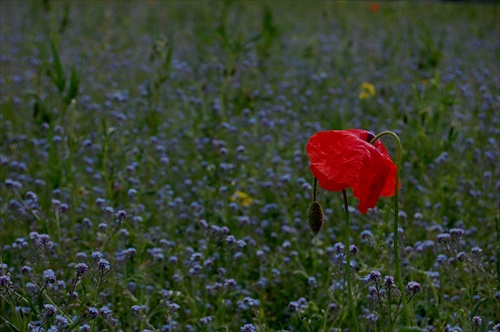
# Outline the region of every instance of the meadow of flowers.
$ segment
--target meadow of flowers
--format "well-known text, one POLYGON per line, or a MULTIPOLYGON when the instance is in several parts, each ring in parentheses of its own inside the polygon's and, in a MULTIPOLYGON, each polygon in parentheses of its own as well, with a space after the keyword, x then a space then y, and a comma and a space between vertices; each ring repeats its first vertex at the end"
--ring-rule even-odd
MULTIPOLYGON (((427 331, 500 331, 500 42, 500 4, 436 2, 362 2, 104 1, 103 2, 35 1, 0 1, 0 331, 427 331), (309 139, 319 131, 361 128, 361 140, 325 152, 346 154, 383 143, 392 161, 396 162, 397 146, 389 137, 371 143, 374 134, 389 130, 398 135, 402 145, 399 197, 381 182, 365 190, 379 189, 373 209, 357 199, 366 183, 354 179, 377 180, 382 168, 365 167, 348 181, 320 177, 317 189, 310 163, 309 139), (347 186, 346 196, 338 190, 347 186)), ((352 164, 345 164, 341 172, 350 172, 352 164)), ((392 185, 395 176, 386 174, 392 185)))

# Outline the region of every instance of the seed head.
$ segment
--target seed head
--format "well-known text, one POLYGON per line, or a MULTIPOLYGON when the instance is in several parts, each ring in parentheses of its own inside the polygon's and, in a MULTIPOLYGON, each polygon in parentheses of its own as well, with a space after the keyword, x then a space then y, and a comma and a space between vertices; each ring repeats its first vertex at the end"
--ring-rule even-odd
POLYGON ((307 213, 308 225, 309 223, 310 228, 314 234, 314 235, 318 234, 322 227, 324 223, 324 213, 322 208, 320 204, 316 201, 313 201, 309 206, 307 213))

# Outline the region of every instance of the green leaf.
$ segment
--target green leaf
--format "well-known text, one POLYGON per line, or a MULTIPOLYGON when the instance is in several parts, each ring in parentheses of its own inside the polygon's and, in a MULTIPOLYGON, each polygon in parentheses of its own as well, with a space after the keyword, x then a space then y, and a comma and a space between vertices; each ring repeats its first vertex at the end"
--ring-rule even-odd
POLYGON ((174 46, 173 43, 173 39, 171 36, 167 42, 167 53, 165 57, 163 67, 164 65, 164 71, 168 71, 171 63, 174 46))
POLYGON ((78 71, 77 73, 76 69, 72 68, 70 78, 70 83, 65 100, 65 102, 68 106, 71 102, 71 100, 73 100, 77 95, 78 94, 79 78, 78 71))
POLYGON ((40 113, 40 106, 38 102, 39 101, 36 101, 33 107, 33 118, 35 119, 37 118, 39 113, 40 113))
POLYGON ((38 98, 37 98, 33 107, 33 117, 37 122, 41 123, 43 122, 50 123, 51 119, 50 113, 48 112, 44 102, 38 98), (40 120, 37 119, 41 118, 40 119, 40 120))
POLYGON ((70 2, 66 2, 65 5, 64 10, 64 14, 61 20, 59 28, 59 33, 62 34, 64 33, 66 29, 70 24, 70 17, 69 19, 70 13, 70 2))
POLYGON ((65 85, 65 79, 64 72, 60 58, 58 50, 53 39, 51 41, 51 47, 54 60, 50 71, 49 72, 49 76, 51 77, 52 81, 56 86, 61 93, 64 91, 65 85))
POLYGON ((482 304, 484 302, 488 299, 486 298, 481 298, 475 305, 472 310, 470 316, 472 317, 476 316, 476 314, 479 308, 482 304))

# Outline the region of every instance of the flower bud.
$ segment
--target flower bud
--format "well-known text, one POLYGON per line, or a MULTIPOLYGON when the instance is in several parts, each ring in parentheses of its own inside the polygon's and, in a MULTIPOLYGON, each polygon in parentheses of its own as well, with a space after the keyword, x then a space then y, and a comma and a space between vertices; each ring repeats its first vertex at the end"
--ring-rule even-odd
POLYGON ((309 206, 307 214, 308 223, 311 229, 315 236, 319 231, 320 231, 324 223, 324 215, 323 210, 320 204, 316 201, 313 201, 309 206))

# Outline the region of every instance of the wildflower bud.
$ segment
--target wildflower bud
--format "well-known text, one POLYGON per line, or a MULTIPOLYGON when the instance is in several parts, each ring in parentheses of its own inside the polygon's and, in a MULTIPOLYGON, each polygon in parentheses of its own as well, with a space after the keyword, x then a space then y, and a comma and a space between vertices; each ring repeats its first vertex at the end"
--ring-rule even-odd
POLYGON ((169 303, 169 310, 172 314, 173 313, 177 312, 180 308, 180 306, 179 305, 175 303, 171 303, 170 305, 169 303))
POLYGON ((233 236, 235 235, 228 235, 226 238, 226 242, 229 246, 230 245, 236 242, 237 241, 235 237, 233 236))
POLYGON ((232 289, 236 287, 237 283, 234 279, 226 279, 224 283, 224 285, 226 288, 227 289, 232 289))
POLYGON ((199 322, 201 326, 205 326, 209 324, 209 323, 213 321, 213 317, 212 316, 208 316, 206 317, 202 317, 199 322))
POLYGON ((384 280, 387 287, 394 287, 395 285, 394 277, 390 276, 385 276, 384 280))
POLYGON ((413 295, 422 291, 422 287, 419 283, 414 281, 409 281, 405 288, 407 294, 409 295, 413 295))
POLYGON ((114 208, 109 206, 105 208, 104 211, 106 218, 111 218, 114 214, 114 208))
POLYGON ((86 324, 84 324, 79 327, 79 332, 91 332, 91 328, 90 325, 86 324))
POLYGON ((474 316, 473 319, 473 323, 474 327, 477 327, 478 328, 482 326, 482 318, 479 316, 474 316))
POLYGON ((43 272, 43 277, 46 283, 54 283, 56 282, 56 278, 55 274, 52 269, 48 269, 43 272))
POLYGON ((450 229, 450 234, 453 239, 460 239, 464 233, 464 230, 460 228, 454 228, 450 229))
POLYGON ((32 270, 33 269, 29 266, 26 266, 26 265, 21 268, 21 273, 24 274, 30 274, 32 270))
POLYGON ((450 234, 446 233, 442 233, 437 236, 438 243, 442 244, 446 244, 450 242, 450 234))
POLYGON ((372 271, 371 271, 369 275, 369 279, 375 283, 376 284, 380 282, 381 278, 381 273, 378 271, 374 271, 376 270, 372 271))
POLYGON ((333 250, 339 254, 342 253, 344 253, 345 247, 342 243, 338 242, 339 243, 335 243, 333 247, 333 250))
POLYGON ((471 251, 472 255, 476 257, 480 257, 483 251, 482 250, 482 249, 476 246, 471 249, 471 251))
POLYGON ((235 243, 237 243, 239 249, 241 249, 245 247, 246 246, 246 242, 243 240, 239 240, 235 243))
POLYGON ((97 262, 98 266, 98 269, 102 271, 103 272, 107 273, 110 269, 110 264, 106 259, 102 259, 102 258, 97 262))
POLYGON ((38 238, 38 242, 42 245, 46 245, 45 246, 49 244, 50 240, 50 239, 49 235, 45 234, 40 234, 38 238))
POLYGON ((373 233, 369 230, 365 230, 361 232, 361 242, 366 243, 368 243, 374 239, 373 233))
POLYGON ((246 324, 242 326, 240 330, 242 332, 255 332, 257 331, 254 325, 252 324, 246 324))
POLYGON ((91 228, 93 224, 91 220, 88 218, 83 218, 82 222, 82 226, 88 229, 90 229, 91 228))
POLYGON ((316 278, 312 277, 309 277, 308 279, 308 283, 311 287, 316 288, 317 286, 317 282, 316 278))
POLYGON ((92 257, 95 262, 98 262, 99 260, 99 259, 103 258, 103 254, 102 253, 98 251, 94 251, 92 254, 92 257))
POLYGON ((139 315, 141 311, 141 306, 137 305, 133 305, 131 308, 131 313, 134 315, 139 315))
POLYGON ((60 200, 56 199, 52 199, 52 205, 55 209, 59 208, 61 204, 60 200))
POLYGON ((60 212, 64 213, 68 211, 69 209, 69 208, 68 204, 60 204, 59 209, 60 212))
POLYGON ((128 194, 129 199, 133 200, 135 199, 137 194, 137 190, 132 188, 133 189, 129 189, 127 194, 128 194))
POLYGON ((371 324, 375 324, 378 319, 377 315, 373 313, 370 314, 366 317, 369 323, 371 324))
POLYGON ((57 311, 57 308, 54 306, 50 304, 44 304, 44 311, 45 317, 51 317, 55 315, 57 311))
POLYGON ((0 277, 0 287, 3 287, 8 288, 13 284, 10 278, 11 277, 7 275, 3 275, 1 276, 0 277))
POLYGON ((69 297, 73 300, 77 300, 78 298, 78 293, 75 291, 71 291, 73 292, 68 292, 67 296, 68 294, 68 298, 69 297))
POLYGON ((307 213, 308 223, 311 229, 315 236, 319 231, 320 231, 324 223, 324 215, 323 210, 320 204, 316 201, 313 201, 309 206, 307 213))
POLYGON ((65 327, 69 325, 69 321, 63 316, 61 315, 57 315, 55 318, 55 325, 57 329, 57 330, 61 331, 65 330, 65 327))
POLYGON ((251 308, 256 308, 260 307, 260 301, 247 296, 243 300, 245 304, 251 308))
POLYGON ((298 310, 298 306, 297 302, 293 301, 291 302, 290 302, 288 306, 288 310, 292 312, 297 312, 298 310))
POLYGON ((77 270, 77 278, 79 278, 88 270, 88 266, 84 263, 79 263, 75 265, 75 269, 77 270))
POLYGON ((126 219, 127 215, 126 211, 122 210, 120 210, 120 212, 119 210, 117 214, 116 212, 116 217, 121 221, 126 219))
POLYGON ((94 307, 90 307, 88 310, 88 314, 91 319, 96 319, 98 317, 99 313, 99 311, 94 307))

